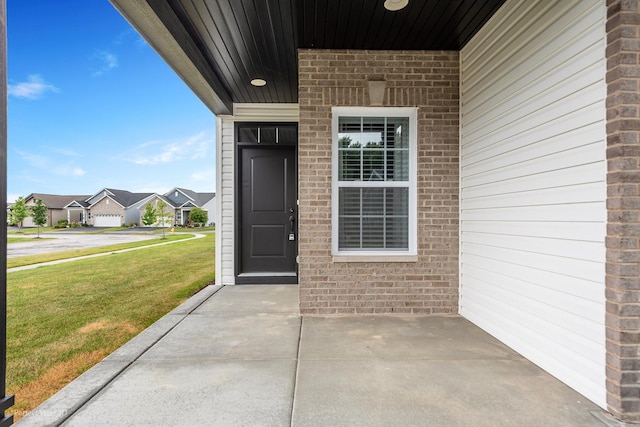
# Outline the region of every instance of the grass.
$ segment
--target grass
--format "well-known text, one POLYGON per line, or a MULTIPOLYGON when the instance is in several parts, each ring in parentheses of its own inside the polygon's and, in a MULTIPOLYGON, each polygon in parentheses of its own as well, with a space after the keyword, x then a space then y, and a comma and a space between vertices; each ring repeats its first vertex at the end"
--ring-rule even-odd
POLYGON ((208 233, 206 237, 142 250, 44 267, 33 270, 9 273, 7 283, 7 392, 16 395, 16 403, 12 410, 17 418, 33 409, 76 377, 133 337, 214 279, 214 233, 208 233))
MULTIPOLYGON (((29 235, 33 235, 38 234, 38 228, 36 227, 25 227, 27 228, 22 228, 18 231, 9 231, 8 234, 11 235, 16 234, 29 235)), ((65 229, 57 229, 53 227, 40 227, 39 233, 47 233, 63 230, 65 229)))
MULTIPOLYGON (((19 237, 9 237, 8 236, 7 241, 8 244, 25 242, 29 242, 33 241, 33 238, 19 237)), ((42 240, 48 240, 52 238, 50 238, 39 238, 42 240)))
POLYGON ((154 245, 170 241, 180 240, 193 237, 193 234, 173 234, 165 236, 165 239, 157 238, 134 242, 115 244, 106 246, 80 249, 26 256, 7 259, 7 268, 11 268, 63 259, 114 251, 149 245, 154 245))

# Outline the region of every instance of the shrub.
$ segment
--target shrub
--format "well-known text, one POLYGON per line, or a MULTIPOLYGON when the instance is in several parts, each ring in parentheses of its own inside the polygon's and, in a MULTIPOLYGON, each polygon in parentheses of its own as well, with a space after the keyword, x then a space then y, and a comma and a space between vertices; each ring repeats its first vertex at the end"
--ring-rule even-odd
POLYGON ((189 219, 194 223, 196 227, 206 224, 208 220, 208 212, 198 207, 195 207, 191 210, 189 219))
POLYGON ((69 225, 68 220, 64 219, 61 219, 57 221, 56 225, 54 225, 54 228, 67 228, 69 225))

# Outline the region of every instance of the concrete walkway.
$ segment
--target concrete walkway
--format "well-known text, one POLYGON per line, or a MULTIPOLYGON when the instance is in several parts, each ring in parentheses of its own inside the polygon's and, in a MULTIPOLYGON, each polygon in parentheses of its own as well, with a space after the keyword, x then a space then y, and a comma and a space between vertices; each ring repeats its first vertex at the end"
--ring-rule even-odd
POLYGON ((298 316, 297 286, 254 286, 208 287, 133 339, 17 423, 24 426, 265 426, 555 426, 603 427, 621 425, 592 403, 460 317, 391 317, 373 316, 326 318, 298 316))

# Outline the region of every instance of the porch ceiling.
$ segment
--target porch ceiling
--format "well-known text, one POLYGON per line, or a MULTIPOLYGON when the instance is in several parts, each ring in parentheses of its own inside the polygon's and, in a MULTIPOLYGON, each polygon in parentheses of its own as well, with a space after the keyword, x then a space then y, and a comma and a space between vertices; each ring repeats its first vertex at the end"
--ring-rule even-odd
POLYGON ((395 12, 387 11, 383 6, 384 0, 110 0, 114 5, 176 71, 215 114, 230 114, 234 103, 297 103, 297 48, 392 50, 458 50, 466 44, 502 4, 505 0, 411 0, 406 8, 395 12), (265 79, 266 86, 254 87, 249 82, 256 78, 265 79))

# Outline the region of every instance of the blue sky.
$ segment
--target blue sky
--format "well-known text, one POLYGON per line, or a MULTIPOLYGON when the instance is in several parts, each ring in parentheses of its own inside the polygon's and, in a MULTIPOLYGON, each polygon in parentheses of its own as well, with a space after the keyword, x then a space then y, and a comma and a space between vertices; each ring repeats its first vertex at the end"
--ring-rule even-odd
POLYGON ((203 192, 215 192, 215 117, 125 20, 107 0, 7 0, 8 70, 8 200, 34 193, 69 194, 93 194, 106 187, 139 192, 166 192, 177 186, 203 192))

